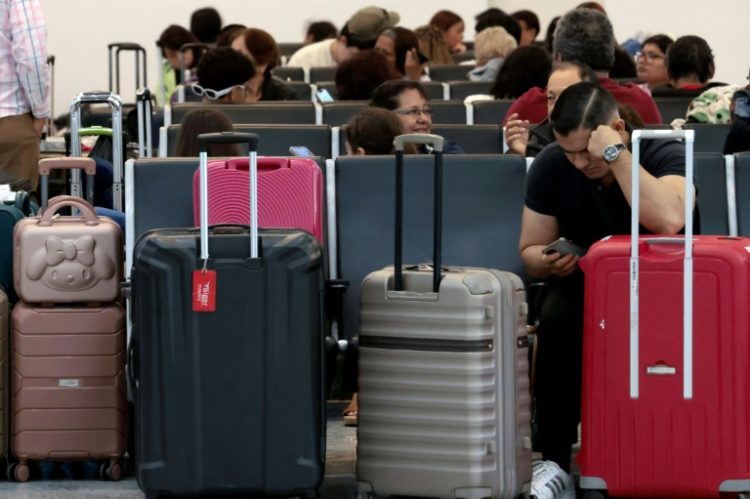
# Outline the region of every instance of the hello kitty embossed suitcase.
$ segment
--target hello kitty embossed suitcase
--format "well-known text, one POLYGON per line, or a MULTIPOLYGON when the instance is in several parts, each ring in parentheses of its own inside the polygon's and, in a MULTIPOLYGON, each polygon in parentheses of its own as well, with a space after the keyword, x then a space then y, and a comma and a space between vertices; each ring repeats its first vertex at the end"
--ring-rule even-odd
POLYGON ((107 217, 98 217, 89 203, 72 196, 59 196, 51 200, 48 207, 41 216, 22 219, 16 224, 14 232, 14 286, 21 299, 30 303, 68 303, 111 302, 119 299, 123 262, 123 248, 121 228, 107 217), (81 216, 55 216, 62 207, 74 207, 80 211, 81 216))

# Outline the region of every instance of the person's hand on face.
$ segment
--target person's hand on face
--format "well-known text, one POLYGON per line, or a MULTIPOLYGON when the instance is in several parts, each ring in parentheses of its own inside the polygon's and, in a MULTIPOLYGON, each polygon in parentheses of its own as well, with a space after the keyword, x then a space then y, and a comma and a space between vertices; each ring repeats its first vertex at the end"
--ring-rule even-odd
POLYGON ((618 132, 610 126, 606 125, 599 125, 591 134, 588 144, 588 151, 591 158, 602 158, 604 150, 607 146, 624 142, 618 132))
POLYGON ((423 64, 420 63, 416 47, 406 52, 405 57, 405 65, 404 63, 405 76, 409 79, 413 81, 419 81, 421 77, 423 70, 423 64))

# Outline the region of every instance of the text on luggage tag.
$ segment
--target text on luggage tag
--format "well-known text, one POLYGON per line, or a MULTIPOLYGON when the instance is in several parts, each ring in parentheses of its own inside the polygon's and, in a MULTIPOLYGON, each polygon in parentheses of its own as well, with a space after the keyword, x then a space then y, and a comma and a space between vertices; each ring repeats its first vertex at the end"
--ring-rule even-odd
POLYGON ((192 276, 192 310, 195 312, 215 312, 216 280, 216 270, 199 269, 201 270, 194 270, 192 276))

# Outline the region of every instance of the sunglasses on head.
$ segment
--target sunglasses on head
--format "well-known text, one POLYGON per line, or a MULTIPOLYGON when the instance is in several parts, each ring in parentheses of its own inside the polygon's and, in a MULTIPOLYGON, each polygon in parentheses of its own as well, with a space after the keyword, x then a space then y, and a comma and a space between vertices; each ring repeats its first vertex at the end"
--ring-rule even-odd
POLYGON ((196 83, 194 83, 191 88, 194 93, 200 96, 204 96, 212 100, 216 100, 228 94, 235 88, 245 88, 241 85, 234 85, 218 91, 213 89, 203 87, 196 83))

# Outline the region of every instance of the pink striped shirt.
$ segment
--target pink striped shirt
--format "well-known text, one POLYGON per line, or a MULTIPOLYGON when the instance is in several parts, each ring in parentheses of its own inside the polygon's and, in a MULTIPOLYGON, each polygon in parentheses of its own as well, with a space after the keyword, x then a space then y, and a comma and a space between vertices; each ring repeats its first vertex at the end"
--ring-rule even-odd
POLYGON ((30 111, 37 118, 47 117, 50 113, 49 79, 46 64, 47 55, 46 44, 46 28, 40 0, 0 0, 0 117, 24 114, 30 111))

